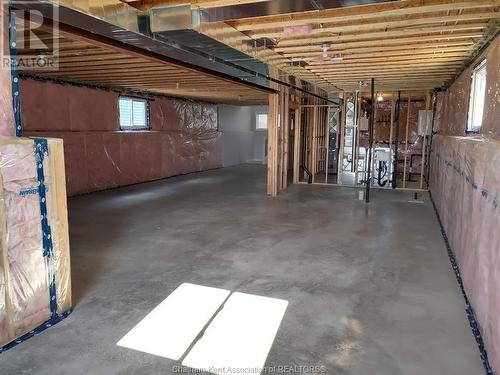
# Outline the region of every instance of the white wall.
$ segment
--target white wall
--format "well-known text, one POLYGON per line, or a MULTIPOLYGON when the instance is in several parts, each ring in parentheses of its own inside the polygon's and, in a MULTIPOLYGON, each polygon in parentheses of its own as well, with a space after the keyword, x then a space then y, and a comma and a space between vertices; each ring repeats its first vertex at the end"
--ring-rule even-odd
POLYGON ((255 131, 255 121, 256 113, 267 113, 267 107, 247 106, 240 106, 220 105, 218 114, 219 126, 219 130, 222 131, 223 149, 223 164, 225 167, 244 163, 260 163, 267 162, 264 157, 265 142, 267 138, 267 131, 255 131))

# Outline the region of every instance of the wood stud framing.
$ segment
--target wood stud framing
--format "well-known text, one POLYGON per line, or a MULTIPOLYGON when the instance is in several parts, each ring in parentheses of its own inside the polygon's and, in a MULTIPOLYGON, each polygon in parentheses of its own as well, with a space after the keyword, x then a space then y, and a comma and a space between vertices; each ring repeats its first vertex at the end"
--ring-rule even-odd
POLYGON ((407 108, 406 128, 405 129, 405 143, 404 154, 403 175, 403 188, 406 188, 406 179, 407 167, 408 145, 409 127, 410 117, 411 99, 411 95, 408 95, 407 108))
POLYGON ((300 168, 301 152, 300 147, 301 143, 302 115, 301 117, 302 111, 301 107, 298 107, 295 111, 295 117, 294 140, 294 151, 293 182, 298 183, 300 179, 299 172, 300 174, 300 168))
POLYGON ((429 128, 431 125, 429 122, 429 117, 428 112, 431 108, 430 109, 431 101, 431 93, 427 91, 425 98, 425 111, 426 109, 425 118, 425 125, 423 138, 422 143, 421 169, 420 175, 419 188, 423 190, 424 182, 424 170, 426 162, 427 146, 427 136, 429 128))
POLYGON ((268 153, 267 194, 271 196, 277 196, 279 191, 279 153, 278 149, 279 143, 278 139, 279 133, 278 125, 279 103, 279 94, 269 94, 268 121, 268 153))
MULTIPOLYGON (((395 118, 395 91, 406 91, 408 101, 402 187, 406 189, 410 104, 410 91, 426 91, 426 110, 431 102, 429 90, 445 85, 459 72, 477 48, 492 22, 500 17, 500 0, 402 0, 374 4, 231 20, 200 25, 198 31, 268 64, 269 74, 286 81, 291 76, 310 84, 310 91, 324 94, 337 93, 345 99, 339 117, 338 183, 342 184, 343 141, 345 137, 347 98, 360 90, 360 81, 376 80, 378 92, 392 92, 390 139, 391 155, 393 138, 398 136, 393 129, 395 118), (289 26, 306 26, 306 34, 290 33, 289 26), (271 45, 263 48, 252 42, 263 39, 272 41, 271 45)), ((303 157, 315 183, 319 173, 323 173, 328 184, 329 104, 317 98, 299 96, 294 90, 272 84, 277 93, 271 94, 267 91, 184 66, 170 63, 61 31, 59 39, 59 70, 22 71, 22 73, 39 77, 116 88, 121 88, 231 104, 269 104, 268 117, 268 176, 267 191, 270 196, 275 196, 288 185, 288 168, 293 168, 293 182, 298 183, 301 179, 301 161, 303 157), (293 167, 289 165, 289 109, 295 110, 294 122, 293 167), (306 129, 306 144, 302 155, 302 130, 306 129), (303 112, 307 121, 303 123, 303 112)), ((265 0, 121 0, 144 11, 156 5, 174 5, 190 3, 192 8, 206 8, 258 2, 265 0)), ((422 169, 420 175, 419 188, 423 189, 427 147, 427 140, 425 135, 422 141, 422 169)), ((353 156, 357 181, 358 165, 359 129, 355 128, 356 149, 353 156)), ((41 40, 52 38, 51 32, 38 35, 41 40)), ((374 172, 374 165, 366 165, 365 169, 374 172)), ((32 53, 21 49, 17 55, 32 53)))

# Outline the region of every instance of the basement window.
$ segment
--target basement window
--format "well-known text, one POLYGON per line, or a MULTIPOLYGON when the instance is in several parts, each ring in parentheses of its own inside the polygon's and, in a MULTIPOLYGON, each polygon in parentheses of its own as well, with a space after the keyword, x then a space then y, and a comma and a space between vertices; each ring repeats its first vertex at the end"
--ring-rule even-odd
POLYGON ((481 129, 485 101, 486 81, 486 60, 483 60, 473 69, 470 93, 468 117, 467 128, 467 132, 477 132, 481 129))
POLYGON ((268 128, 268 117, 267 113, 259 113, 257 114, 256 115, 256 130, 267 130, 268 128))
POLYGON ((149 104, 146 100, 142 99, 127 97, 119 97, 119 116, 120 130, 145 130, 149 129, 148 112, 148 104, 149 104))

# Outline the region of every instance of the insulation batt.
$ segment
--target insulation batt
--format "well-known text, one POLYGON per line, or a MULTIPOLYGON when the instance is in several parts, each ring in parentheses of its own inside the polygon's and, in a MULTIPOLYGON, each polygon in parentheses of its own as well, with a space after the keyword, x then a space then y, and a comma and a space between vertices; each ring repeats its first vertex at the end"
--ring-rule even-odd
POLYGON ((431 191, 445 231, 458 263, 464 287, 477 318, 491 365, 496 373, 500 373, 500 167, 500 142, 480 137, 460 137, 435 135, 432 144, 430 181, 431 191))
POLYGON ((68 196, 165 178, 171 176, 222 167, 222 134, 218 130, 217 105, 156 96, 149 101, 150 131, 120 131, 118 121, 118 106, 119 94, 111 91, 25 79, 21 79, 21 100, 23 104, 23 132, 27 135, 63 138, 64 145, 68 196), (45 108, 54 109, 48 112, 45 108))
MULTIPOLYGON (((52 182, 53 173, 49 157, 44 157, 44 165, 49 224, 53 228, 54 238, 54 253, 59 261, 54 262, 43 254, 40 201, 38 190, 37 165, 33 140, 18 138, 0 138, 0 194, 1 231, 0 292, 0 347, 31 330, 50 319, 51 315, 50 307, 49 274, 53 273, 58 274, 58 269, 69 267, 69 256, 61 253, 63 242, 57 236, 59 224, 56 212, 52 209, 55 205, 52 182)), ((69 274, 64 286, 59 280, 58 287, 69 288, 69 274)), ((59 303, 67 305, 64 297, 59 303)), ((65 299, 69 298, 70 293, 64 293, 65 299)))
MULTIPOLYGON (((3 109, 0 112, 0 136, 12 136, 15 134, 14 117, 12 107, 12 90, 11 71, 2 67, 0 70, 0 107, 3 109)), ((1 5, 0 10, 0 24, 1 29, 0 35, 3 39, 4 43, 8 40, 8 20, 7 7, 1 5)))

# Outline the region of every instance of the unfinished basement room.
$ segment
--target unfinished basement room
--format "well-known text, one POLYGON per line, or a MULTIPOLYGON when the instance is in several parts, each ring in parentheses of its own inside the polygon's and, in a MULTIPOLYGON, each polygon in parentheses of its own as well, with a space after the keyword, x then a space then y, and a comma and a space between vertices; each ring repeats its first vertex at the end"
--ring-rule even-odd
POLYGON ((5 0, 0 3, 1 29, 0 110, 0 375, 271 374, 380 375, 500 375, 500 0, 5 0))

